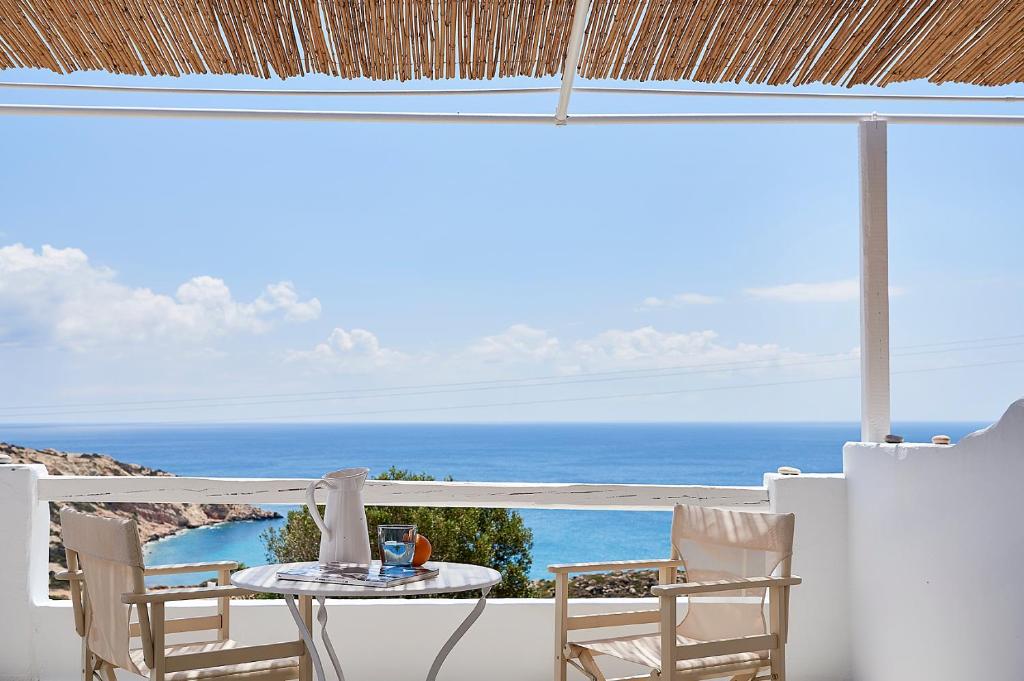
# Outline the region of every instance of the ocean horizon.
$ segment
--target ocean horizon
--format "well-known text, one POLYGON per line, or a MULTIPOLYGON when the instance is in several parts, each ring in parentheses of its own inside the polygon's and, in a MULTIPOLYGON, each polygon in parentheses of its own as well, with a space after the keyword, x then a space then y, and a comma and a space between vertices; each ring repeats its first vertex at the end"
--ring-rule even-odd
MULTIPOLYGON (((117 459, 188 476, 225 477, 315 477, 343 467, 367 466, 375 476, 391 467, 464 481, 639 483, 726 485, 760 485, 764 474, 785 465, 810 473, 841 472, 843 443, 859 439, 858 422, 752 423, 578 423, 209 424, 193 425, 130 424, 36 424, 0 425, 0 441, 41 449, 107 454, 117 459)), ((669 514, 663 512, 519 510, 534 535, 532 578, 544 578, 547 564, 559 562, 661 557, 668 554, 669 514)), ((146 561, 152 564, 234 559, 250 565, 268 563, 260 535, 268 527, 279 527, 285 520, 232 522, 188 531, 146 545, 146 561)), ((949 434, 954 441, 989 424, 976 422, 904 422, 892 427, 909 442, 926 442, 935 434, 949 434)), ((193 577, 161 578, 163 584, 183 583, 193 577)), ((263 505, 285 514, 292 506, 263 505)))

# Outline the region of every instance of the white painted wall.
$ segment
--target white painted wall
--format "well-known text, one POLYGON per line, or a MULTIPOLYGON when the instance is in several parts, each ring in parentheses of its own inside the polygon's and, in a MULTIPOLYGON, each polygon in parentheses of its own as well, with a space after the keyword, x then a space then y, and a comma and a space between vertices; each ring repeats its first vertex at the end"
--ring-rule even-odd
MULTIPOLYGON (((844 449, 844 475, 765 476, 769 510, 797 513, 794 571, 805 579, 792 593, 789 663, 791 681, 1018 679, 1024 666, 1024 595, 1017 573, 1024 562, 1024 534, 1019 525, 1019 490, 1024 474, 1024 400, 1014 404, 997 425, 968 437, 956 446, 849 444, 844 449)), ((77 677, 79 649, 68 604, 45 600, 47 513, 37 490, 55 490, 40 466, 0 466, 0 535, 7 550, 0 564, 0 681, 38 679, 61 681, 77 677), (36 652, 45 640, 46 655, 36 652)), ((352 678, 385 678, 395 681, 421 678, 437 648, 467 613, 472 602, 434 600, 384 603, 336 602, 331 607, 331 629, 352 678), (395 639, 405 641, 400 655, 389 646, 395 639)), ((447 681, 494 680, 540 681, 550 678, 553 606, 548 600, 493 601, 464 641, 453 652, 441 677, 447 681)), ((236 635, 244 641, 282 640, 294 636, 291 621, 280 602, 239 603, 244 613, 232 619, 236 635)), ((654 606, 653 600, 587 601, 574 603, 575 612, 585 613, 654 606)), ((171 611, 194 613, 196 606, 175 606, 171 611)), ((759 499, 750 498, 753 506, 764 508, 759 499)))
POLYGON ((787 655, 787 670, 791 681, 846 681, 851 678, 849 635, 849 613, 847 513, 846 480, 842 474, 803 474, 795 477, 769 474, 763 478, 771 499, 771 512, 796 514, 792 572, 805 580, 791 590, 790 633, 787 655))
MULTIPOLYGON (((801 476, 797 478, 769 475, 763 488, 698 488, 643 491, 649 497, 635 499, 641 505, 654 503, 659 494, 695 493, 698 503, 714 504, 716 498, 731 505, 766 510, 770 495, 773 509, 798 514, 795 570, 807 579, 806 585, 794 589, 790 658, 791 681, 846 681, 847 651, 842 603, 845 563, 841 557, 845 544, 845 501, 842 476, 801 476), (816 607, 819 600, 828 598, 829 608, 816 607)), ((31 551, 14 551, 10 560, 0 562, 0 599, 14 605, 0 620, 0 680, 69 680, 78 676, 79 648, 69 603, 46 600, 45 587, 48 516, 42 495, 94 493, 78 487, 95 482, 47 478, 42 466, 0 466, 0 529, 8 546, 31 546, 31 551)), ((402 681, 422 678, 438 648, 470 610, 473 601, 435 600, 411 601, 332 601, 330 629, 350 677, 402 681), (399 655, 392 648, 395 640, 403 641, 399 655)), ((442 676, 446 681, 477 681, 483 673, 490 680, 542 681, 550 678, 552 665, 553 605, 550 600, 494 600, 447 661, 442 676)), ((255 601, 236 604, 241 611, 232 619, 233 635, 244 642, 286 640, 295 636, 292 622, 282 602, 255 601)), ((586 600, 571 603, 574 615, 657 607, 654 599, 586 600)), ((183 616, 213 611, 211 605, 176 604, 168 609, 183 616)), ((560 503, 561 490, 539 490, 534 504, 560 503)), ((608 663, 612 674, 634 674, 643 671, 633 665, 608 663)), ((156 492, 165 495, 182 493, 174 486, 156 492)), ((602 504, 588 496, 581 504, 602 504)), ((594 636, 593 632, 573 632, 581 637, 594 636)), ((215 494, 219 481, 209 481, 215 494)))
MULTIPOLYGON (((421 681, 442 644, 468 613, 476 601, 425 600, 335 601, 329 602, 329 630, 348 679, 379 681, 421 681)), ((451 653, 439 677, 444 681, 547 681, 551 676, 551 654, 553 631, 553 606, 551 600, 529 599, 511 599, 491 601, 478 621, 451 653)), ((70 603, 53 602, 36 610, 37 628, 51 632, 47 637, 48 654, 40 658, 37 679, 67 681, 80 678, 78 670, 79 642, 75 635, 70 603)), ((295 626, 282 601, 250 601, 233 603, 232 637, 247 643, 282 641, 296 638, 295 626)), ((571 604, 577 614, 657 607, 654 599, 579 600, 571 604)), ((183 604, 168 605, 168 617, 216 613, 213 601, 203 608, 183 604)), ((636 673, 640 668, 623 665, 619 669, 636 673)), ((327 669, 331 666, 323 655, 327 669)), ((125 674, 122 679, 136 678, 125 674)))
POLYGON ((0 465, 0 681, 38 678, 36 647, 40 641, 34 615, 37 605, 46 599, 47 561, 47 548, 49 521, 47 506, 37 500, 37 479, 47 474, 43 465, 0 465))
POLYGON ((1020 512, 1024 466, 1024 402, 1015 402, 996 425, 966 437, 956 446, 850 443, 843 449, 849 511, 851 639, 855 677, 864 681, 998 679, 1024 679, 1024 591, 1019 574, 1024 561, 1024 529, 1020 512))

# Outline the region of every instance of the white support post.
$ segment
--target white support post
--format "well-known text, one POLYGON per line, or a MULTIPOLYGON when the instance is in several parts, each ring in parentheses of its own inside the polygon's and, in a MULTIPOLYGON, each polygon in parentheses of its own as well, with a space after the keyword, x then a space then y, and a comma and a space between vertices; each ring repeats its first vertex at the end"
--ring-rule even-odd
POLYGON ((555 125, 566 125, 567 115, 575 74, 577 68, 582 46, 582 42, 586 26, 586 21, 591 0, 576 0, 575 4, 573 21, 563 68, 559 99, 555 115, 555 125))
POLYGON ((888 270, 887 177, 887 125, 885 120, 862 120, 859 125, 860 193, 860 214, 861 390, 862 394, 861 439, 866 442, 881 442, 890 431, 889 293, 888 270))

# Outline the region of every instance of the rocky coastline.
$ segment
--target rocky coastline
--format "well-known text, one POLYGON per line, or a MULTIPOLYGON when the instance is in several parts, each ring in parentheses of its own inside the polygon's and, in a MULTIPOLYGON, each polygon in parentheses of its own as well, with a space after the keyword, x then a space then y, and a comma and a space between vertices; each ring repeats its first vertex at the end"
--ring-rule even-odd
MULTIPOLYGON (((111 517, 130 517, 137 521, 141 539, 144 543, 173 535, 186 530, 228 522, 280 518, 278 513, 249 505, 163 503, 110 503, 70 502, 60 504, 50 503, 49 565, 51 576, 51 594, 60 595, 62 583, 53 583, 52 574, 66 566, 64 554, 60 540, 59 507, 69 506, 81 511, 111 517)), ((12 463, 43 464, 50 475, 116 476, 174 476, 169 472, 117 460, 104 454, 63 452, 51 449, 39 450, 0 442, 0 454, 10 457, 12 463)))
MULTIPOLYGON (((569 579, 569 598, 642 598, 651 596, 651 587, 658 585, 658 572, 649 570, 645 571, 615 571, 600 573, 586 573, 574 575, 569 579)), ((532 583, 533 596, 539 598, 552 598, 554 594, 554 580, 540 579, 532 583)))

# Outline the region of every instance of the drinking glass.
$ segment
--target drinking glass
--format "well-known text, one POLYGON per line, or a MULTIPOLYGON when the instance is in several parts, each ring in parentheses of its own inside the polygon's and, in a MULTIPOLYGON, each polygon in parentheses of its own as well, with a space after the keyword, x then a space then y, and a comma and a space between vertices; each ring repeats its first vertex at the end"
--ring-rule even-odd
POLYGON ((382 566, 411 566, 414 557, 417 529, 415 525, 378 525, 378 539, 382 566))

